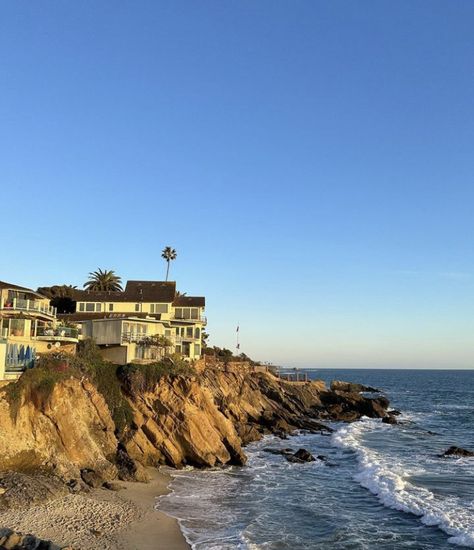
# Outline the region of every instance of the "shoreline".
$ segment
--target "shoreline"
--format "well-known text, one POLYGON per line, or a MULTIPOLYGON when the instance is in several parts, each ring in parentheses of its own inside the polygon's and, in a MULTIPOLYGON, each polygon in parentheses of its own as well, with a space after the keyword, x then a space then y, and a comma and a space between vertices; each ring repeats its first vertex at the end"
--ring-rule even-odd
POLYGON ((50 540, 58 546, 70 546, 75 550, 191 550, 179 526, 178 520, 156 509, 157 498, 169 492, 170 474, 149 467, 150 482, 116 482, 122 488, 118 491, 95 489, 87 493, 69 494, 26 509, 13 509, 0 514, 0 527, 6 527, 25 534, 31 533, 44 540, 50 540))

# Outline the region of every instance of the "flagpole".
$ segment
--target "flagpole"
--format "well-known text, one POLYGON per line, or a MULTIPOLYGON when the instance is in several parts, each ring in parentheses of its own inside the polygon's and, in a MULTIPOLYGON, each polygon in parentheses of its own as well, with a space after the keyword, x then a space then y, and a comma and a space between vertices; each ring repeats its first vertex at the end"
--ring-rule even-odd
POLYGON ((239 338, 240 326, 239 322, 236 329, 236 347, 237 353, 240 349, 240 343, 239 338))

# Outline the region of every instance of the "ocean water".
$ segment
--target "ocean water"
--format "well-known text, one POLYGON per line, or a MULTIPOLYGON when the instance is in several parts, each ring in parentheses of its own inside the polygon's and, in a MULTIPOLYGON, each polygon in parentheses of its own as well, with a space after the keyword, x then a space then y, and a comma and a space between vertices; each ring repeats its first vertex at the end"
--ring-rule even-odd
POLYGON ((368 370, 325 370, 310 371, 311 377, 329 381, 334 378, 371 385, 383 389, 391 401, 391 406, 402 411, 400 426, 385 425, 378 420, 364 419, 353 424, 331 423, 336 432, 329 436, 300 434, 285 441, 271 436, 246 448, 249 460, 246 467, 230 467, 206 471, 190 470, 175 472, 171 486, 172 492, 159 500, 159 508, 177 518, 188 541, 195 550, 246 549, 294 550, 301 549, 452 549, 457 546, 474 548, 474 458, 439 458, 439 454, 453 444, 474 450, 474 371, 368 370), (284 457, 264 452, 264 447, 303 447, 315 454, 325 455, 328 460, 299 465, 287 462, 284 457))

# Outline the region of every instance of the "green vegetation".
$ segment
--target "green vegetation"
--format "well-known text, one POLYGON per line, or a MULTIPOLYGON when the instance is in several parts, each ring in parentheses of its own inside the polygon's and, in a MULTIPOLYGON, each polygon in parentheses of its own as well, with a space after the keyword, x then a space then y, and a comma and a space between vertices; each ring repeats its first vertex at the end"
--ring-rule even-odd
POLYGON ((122 282, 120 277, 112 270, 103 270, 99 268, 96 271, 89 273, 89 278, 87 282, 83 285, 86 290, 93 291, 122 291, 122 282))
POLYGON ((203 350, 205 355, 215 357, 216 359, 225 363, 234 362, 248 362, 252 365, 259 364, 244 353, 238 355, 234 355, 232 351, 228 349, 215 346, 213 347, 207 347, 203 350))
POLYGON ((23 399, 32 403, 38 409, 44 409, 47 405, 56 384, 60 381, 70 376, 65 365, 63 356, 51 356, 46 359, 42 359, 36 367, 27 371, 20 377, 18 381, 10 383, 3 390, 10 405, 10 412, 15 422, 23 399))
POLYGON ((107 362, 103 360, 96 345, 90 340, 85 340, 80 342, 78 346, 77 355, 71 358, 71 365, 73 370, 87 376, 104 398, 110 411, 116 427, 116 435, 123 436, 133 420, 133 415, 131 407, 129 403, 123 394, 121 382, 118 375, 119 366, 107 362))
POLYGON ((142 393, 152 391, 163 376, 182 376, 191 377, 195 375, 194 369, 178 354, 174 354, 165 358, 159 362, 151 364, 132 364, 122 368, 120 375, 124 383, 131 392, 136 393, 142 393))

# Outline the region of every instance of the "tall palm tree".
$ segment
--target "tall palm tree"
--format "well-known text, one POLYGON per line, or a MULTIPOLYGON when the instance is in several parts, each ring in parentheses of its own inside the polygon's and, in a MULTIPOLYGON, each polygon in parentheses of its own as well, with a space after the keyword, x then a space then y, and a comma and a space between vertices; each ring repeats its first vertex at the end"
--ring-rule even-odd
POLYGON ((99 268, 96 271, 89 273, 89 278, 84 285, 84 289, 92 291, 122 291, 121 278, 112 270, 103 270, 99 268))
POLYGON ((166 280, 167 282, 168 280, 170 261, 171 261, 175 260, 177 256, 177 253, 175 249, 171 247, 168 246, 163 249, 161 257, 165 259, 167 263, 166 280))

